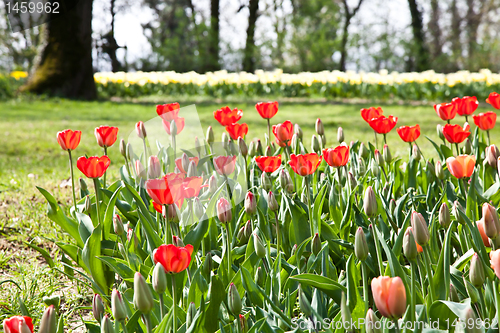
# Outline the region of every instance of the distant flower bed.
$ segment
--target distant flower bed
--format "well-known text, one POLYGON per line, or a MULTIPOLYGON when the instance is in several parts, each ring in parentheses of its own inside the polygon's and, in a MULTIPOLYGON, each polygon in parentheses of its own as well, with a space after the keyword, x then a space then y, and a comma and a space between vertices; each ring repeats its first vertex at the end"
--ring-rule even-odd
POLYGON ((94 77, 100 94, 104 97, 136 97, 148 95, 202 95, 220 97, 230 95, 253 96, 313 97, 386 99, 393 98, 407 100, 432 100, 459 95, 475 95, 482 99, 486 98, 490 91, 500 89, 500 75, 485 69, 477 73, 463 71, 447 74, 442 74, 429 71, 418 73, 404 73, 381 71, 377 73, 325 71, 315 73, 307 72, 288 74, 280 70, 267 72, 259 70, 254 74, 245 72, 231 73, 224 71, 202 74, 194 72, 182 73, 170 72, 140 72, 96 73, 94 77))

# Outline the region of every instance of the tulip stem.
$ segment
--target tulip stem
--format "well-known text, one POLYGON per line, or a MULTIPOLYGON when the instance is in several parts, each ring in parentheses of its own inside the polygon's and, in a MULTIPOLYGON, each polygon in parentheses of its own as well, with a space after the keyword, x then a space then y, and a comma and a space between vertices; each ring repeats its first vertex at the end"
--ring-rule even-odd
POLYGON ((400 331, 399 327, 398 320, 396 317, 394 320, 393 318, 394 325, 394 329, 396 333, 399 333, 400 331))
POLYGON ((384 268, 383 264, 382 255, 380 247, 380 245, 377 233, 375 220, 373 218, 369 218, 372 224, 373 237, 375 245, 378 262, 378 263, 380 274, 382 277, 384 274, 384 268))
POLYGON ((101 220, 99 204, 99 189, 98 178, 93 178, 95 191, 96 204, 97 218, 98 224, 101 224, 101 220))
POLYGON ((424 254, 424 262, 426 267, 428 280, 429 284, 429 288, 431 300, 431 305, 435 299, 435 294, 433 284, 433 274, 430 262, 430 254, 429 256, 430 245, 425 245, 427 246, 423 246, 424 254))
POLYGON ((75 215, 76 217, 77 208, 76 203, 75 184, 74 179, 74 175, 72 159, 71 149, 68 149, 69 159, 70 169, 72 184, 73 203, 74 205, 75 215))
POLYGON ((171 139, 172 145, 174 156, 174 161, 176 158, 176 142, 175 135, 172 131, 171 139))
POLYGON ((127 333, 128 332, 126 327, 125 320, 121 320, 123 321, 120 321, 121 326, 123 330, 123 333, 127 333))
POLYGON ((145 175, 145 178, 148 179, 148 162, 147 151, 146 140, 147 139, 143 138, 144 156, 145 175))
POLYGON ((167 244, 171 244, 172 240, 170 229, 170 224, 168 216, 168 205, 164 205, 164 209, 165 227, 165 243, 167 244))
POLYGON ((490 143, 490 131, 488 130, 486 131, 487 135, 488 146, 492 145, 490 143))
POLYGON ((176 300, 176 291, 175 276, 173 273, 171 276, 172 289, 173 307, 173 316, 172 321, 173 329, 173 333, 177 332, 176 325, 177 327, 177 313, 176 309, 177 305, 176 300))
POLYGON ((159 294, 160 311, 160 323, 163 319, 164 315, 164 303, 163 294, 159 294))
POLYGON ((129 178, 132 178, 132 175, 130 169, 129 162, 127 157, 124 157, 125 161, 125 164, 126 168, 129 178))
POLYGON ((387 134, 383 134, 384 140, 384 144, 387 144, 386 135, 387 134))
POLYGON ((417 148, 420 153, 420 154, 422 157, 424 161, 424 162, 428 162, 427 161, 425 157, 422 152, 422 151, 416 141, 412 142, 415 144, 417 148))
POLYGON ((268 117, 267 121, 268 137, 268 145, 271 146, 270 128, 270 120, 268 117))
POLYGON ((275 211, 276 230, 276 240, 277 248, 276 246, 277 252, 277 259, 280 252, 280 228, 279 224, 278 215, 277 211, 275 211))
POLYGON ((410 320, 412 324, 412 326, 415 322, 415 306, 416 302, 415 277, 416 272, 415 271, 415 262, 411 260, 410 264, 411 268, 411 294, 410 313, 410 320))
POLYGON ((232 201, 232 195, 230 186, 228 177, 226 176, 228 175, 224 175, 226 182, 227 189, 228 193, 228 198, 229 196, 230 201, 232 201))
MULTIPOLYGON (((106 188, 106 176, 107 172, 105 170, 103 177, 103 188, 106 188)), ((107 156, 107 146, 104 146, 104 155, 107 156)))
POLYGON ((362 264, 361 269, 362 269, 363 287, 363 294, 365 305, 365 314, 368 310, 369 306, 369 290, 367 272, 367 268, 365 260, 360 263, 362 264))
POLYGON ((315 232, 313 231, 315 231, 313 223, 313 217, 311 206, 311 196, 310 183, 309 176, 306 175, 305 177, 307 196, 308 210, 309 222, 310 220, 311 237, 314 236, 315 232))
POLYGON ((378 150, 378 145, 377 134, 375 130, 374 129, 375 142, 375 146, 378 150))
POLYGON ((226 226, 226 236, 227 240, 226 242, 227 250, 228 268, 228 272, 229 280, 231 280, 232 276, 232 266, 231 251, 230 230, 231 222, 233 221, 227 221, 226 226))
POLYGON ((145 323, 147 331, 147 333, 152 333, 152 326, 151 322, 150 313, 146 314, 143 314, 144 323, 145 323))
POLYGON ((458 143, 455 143, 456 150, 457 154, 457 156, 460 155, 458 143))

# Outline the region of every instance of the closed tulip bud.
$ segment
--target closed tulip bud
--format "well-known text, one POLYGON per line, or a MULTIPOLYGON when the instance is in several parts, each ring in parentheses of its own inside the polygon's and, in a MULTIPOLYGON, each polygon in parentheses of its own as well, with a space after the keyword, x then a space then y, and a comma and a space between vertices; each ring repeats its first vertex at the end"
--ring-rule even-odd
POLYGON ((366 159, 369 155, 369 151, 366 147, 364 143, 363 142, 360 144, 359 151, 359 155, 364 159, 366 159))
POLYGON ((223 132, 222 135, 221 140, 223 148, 227 151, 229 147, 228 144, 229 138, 226 132, 223 132))
POLYGON ((255 252, 259 258, 264 258, 266 254, 266 251, 265 246, 259 236, 255 233, 253 233, 253 237, 254 247, 255 252))
POLYGON ((436 128, 437 134, 440 139, 443 140, 445 139, 443 132, 443 128, 442 125, 438 124, 436 128))
POLYGON ((208 252, 205 257, 205 260, 203 266, 203 271, 206 277, 210 277, 213 269, 213 261, 211 252, 208 252))
POLYGON ((114 231, 116 235, 121 236, 124 232, 124 226, 120 217, 118 214, 115 214, 113 218, 113 225, 114 231))
POLYGON ((150 179, 152 179, 159 178, 161 175, 161 165, 159 160, 157 156, 153 155, 152 154, 149 158, 148 167, 148 175, 150 179))
POLYGON ((279 178, 280 180, 280 184, 283 190, 284 189, 289 194, 293 192, 294 188, 294 186, 289 173, 287 169, 281 169, 279 178))
POLYGON ((240 328, 242 333, 247 333, 248 331, 248 325, 247 320, 245 316, 240 314, 239 316, 239 320, 240 328))
POLYGON ((217 185, 217 180, 215 176, 213 174, 209 179, 209 190, 211 194, 214 194, 217 190, 218 186, 217 185))
POLYGON ((460 302, 460 298, 459 297, 456 289, 454 285, 450 283, 450 285, 449 292, 450 290, 449 297, 450 301, 455 302, 460 302))
POLYGON ((147 135, 144 123, 141 121, 140 121, 136 123, 136 132, 139 138, 144 139, 148 136, 147 135))
POLYGON ((132 161, 135 157, 135 156, 131 143, 127 143, 126 148, 126 156, 129 161, 132 161))
POLYGON ((317 118, 315 125, 315 129, 318 134, 320 135, 324 134, 324 127, 322 122, 320 118, 317 118))
POLYGON ((267 146, 265 150, 265 156, 273 156, 273 154, 271 146, 267 146))
POLYGON ((110 319, 108 315, 107 314, 102 318, 101 325, 101 333, 112 333, 114 332, 114 328, 113 324, 110 319))
POLYGON ((364 176, 366 172, 366 165, 363 159, 359 158, 358 159, 357 171, 360 177, 364 176))
POLYGON ((239 137, 238 139, 238 143, 239 151, 243 157, 246 157, 248 154, 248 148, 243 138, 239 137))
POLYGON ((237 289, 234 283, 230 283, 229 289, 228 292, 228 307, 234 316, 238 316, 241 312, 242 306, 241 298, 237 289))
POLYGON ((251 216, 255 214, 257 210, 257 203, 255 195, 252 192, 248 191, 245 197, 244 205, 246 213, 251 216))
POLYGON ((441 161, 437 161, 435 167, 435 176, 439 179, 443 180, 444 178, 444 174, 442 165, 441 161))
POLYGON ((482 207, 482 211, 484 224, 485 234, 491 239, 495 239, 500 231, 500 224, 498 214, 494 207, 488 203, 484 203, 482 207))
POLYGON ((172 120, 170 124, 170 132, 172 136, 178 135, 177 134, 178 129, 177 124, 175 120, 172 120))
POLYGON ((498 159, 500 156, 500 152, 497 146, 493 144, 485 148, 485 154, 486 158, 485 158, 487 162, 492 168, 496 169, 497 167, 497 163, 498 159))
MULTIPOLYGON (((342 292, 341 297, 341 304, 340 306, 341 310, 341 314, 342 322, 344 323, 348 323, 350 324, 352 320, 352 315, 349 307, 347 304, 346 296, 344 292, 342 292)), ((347 330, 347 332, 352 332, 352 330, 347 330)))
POLYGON ((140 310, 144 314, 148 314, 152 310, 154 306, 154 302, 153 297, 151 291, 144 278, 139 272, 136 272, 134 278, 134 290, 133 301, 136 309, 140 310))
POLYGON ((388 196, 390 189, 390 185, 389 187, 388 183, 386 183, 383 188, 382 191, 383 196, 386 197, 388 196))
POLYGON ((321 247, 322 247, 320 238, 318 233, 315 233, 315 234, 312 240, 312 250, 313 254, 317 256, 320 251, 321 251, 321 247))
POLYGON ((181 157, 181 165, 183 170, 188 170, 190 161, 188 155, 185 153, 183 153, 181 157))
POLYGON ((224 198, 220 198, 217 203, 217 215, 221 223, 226 223, 232 220, 232 211, 230 203, 224 198))
POLYGON ((374 177, 379 177, 380 173, 380 169, 377 163, 373 162, 371 164, 371 171, 374 177))
POLYGON ((377 163, 377 165, 383 168, 385 166, 385 162, 383 157, 379 150, 377 149, 376 149, 374 154, 375 160, 377 163))
POLYGON ((207 129, 206 135, 206 139, 207 143, 211 145, 214 141, 214 134, 213 129, 210 125, 207 129))
POLYGON ((291 143, 291 147, 292 151, 295 151, 297 148, 299 144, 299 138, 297 134, 295 134, 292 136, 291 143))
POLYGON ((256 156, 256 147, 254 141, 251 141, 248 148, 248 152, 249 156, 253 157, 256 156))
POLYGON ((391 214, 394 215, 395 213, 396 206, 396 202, 395 199, 391 199, 389 203, 389 209, 391 214))
POLYGON ((317 152, 321 149, 319 141, 317 136, 315 135, 312 136, 311 145, 311 150, 315 152, 317 152))
POLYGON ((368 256, 369 251, 367 242, 363 229, 359 226, 355 234, 354 251, 356 258, 361 261, 365 261, 368 256))
POLYGON ((470 155, 472 152, 472 147, 470 139, 466 139, 464 147, 464 150, 465 154, 470 155))
POLYGON ((250 220, 248 220, 244 227, 244 231, 245 237, 247 240, 251 237, 252 233, 252 224, 250 220))
POLYGON ((126 258, 127 256, 127 250, 126 252, 125 248, 122 243, 118 243, 118 249, 123 258, 126 258))
POLYGON ((116 321, 122 321, 126 319, 127 317, 127 312, 125 304, 121 294, 119 291, 114 289, 112 292, 111 297, 111 308, 113 316, 116 321))
POLYGON ((228 143, 228 149, 231 154, 235 156, 239 154, 239 150, 233 140, 229 140, 228 143))
POLYGON ((105 308, 101 297, 99 294, 94 294, 92 305, 92 309, 93 315, 96 320, 96 321, 100 322, 102 317, 103 316, 105 312, 105 308))
POLYGON ((389 148, 387 144, 384 144, 383 151, 383 157, 386 163, 390 164, 392 160, 392 155, 389 148))
POLYGON ((263 154, 263 147, 260 139, 259 138, 256 142, 256 155, 262 156, 263 154))
POLYGON ((294 127, 294 133, 297 134, 298 137, 301 141, 303 138, 303 132, 300 126, 298 125, 300 124, 295 124, 294 127))
POLYGON ((199 197, 195 197, 193 200, 193 205, 194 215, 199 219, 201 219, 204 213, 204 208, 199 197))
POLYGON ((477 253, 474 253, 471 259, 470 266, 469 274, 469 278, 471 282, 474 286, 478 288, 483 285, 483 284, 485 280, 485 274, 483 265, 477 253))
POLYGON ((256 284, 262 287, 264 286, 265 278, 265 274, 261 267, 257 267, 254 278, 256 284))
POLYGON ((195 137, 195 148, 198 154, 198 156, 201 152, 201 145, 198 137, 196 135, 195 137))
POLYGON ((426 222, 423 216, 419 213, 414 211, 411 216, 411 223, 415 239, 418 244, 423 247, 424 246, 428 243, 430 237, 429 232, 429 230, 426 222))
POLYGON ((237 236, 237 238, 239 242, 242 246, 244 244, 249 240, 246 238, 245 231, 245 226, 242 226, 239 230, 237 236))
POLYGON ((414 160, 419 161, 421 160, 421 155, 420 150, 419 150, 417 145, 414 144, 413 147, 412 152, 412 156, 414 160))
POLYGON ((372 186, 368 186, 365 192, 364 196, 363 207, 365 214, 369 217, 373 217, 377 216, 378 206, 375 194, 373 190, 372 186))
POLYGON ((374 311, 370 308, 367 312, 365 320, 366 324, 365 323, 366 332, 369 333, 381 333, 383 332, 382 327, 382 325, 379 319, 376 315, 374 311))
POLYGON ((445 203, 443 203, 440 208, 439 213, 439 223, 443 228, 448 229, 449 226, 451 222, 450 211, 448 205, 445 203))
POLYGON ((466 310, 465 317, 464 325, 465 331, 467 333, 479 333, 483 332, 482 328, 482 324, 478 323, 477 317, 475 314, 474 310, 470 307, 466 310))
POLYGON ((56 311, 54 305, 50 305, 45 311, 40 322, 40 324, 39 333, 56 333, 57 331, 57 326, 56 311))
POLYGON ((271 190, 272 186, 272 184, 271 180, 266 172, 263 172, 261 175, 261 185, 264 190, 267 191, 271 190))
POLYGON ((473 304, 477 303, 479 298, 479 294, 476 288, 464 277, 463 276, 463 280, 467 293, 471 300, 472 305, 473 304))
POLYGON ((327 143, 325 134, 321 135, 320 137, 322 145, 322 149, 326 146, 326 142, 327 143))
POLYGON ((299 283, 299 305, 300 309, 305 316, 307 317, 311 316, 312 312, 311 304, 310 303, 302 289, 301 285, 299 283))
POLYGON ((81 176, 79 179, 80 188, 82 192, 88 192, 88 187, 85 181, 81 176))
POLYGON ((413 261, 417 258, 418 252, 412 229, 412 227, 408 227, 404 235, 403 240, 403 251, 405 256, 409 261, 413 261))
POLYGON ((279 206, 275 197, 274 193, 271 190, 268 195, 268 206, 269 210, 273 211, 274 212, 278 210, 279 208, 279 206))
POLYGON ((344 141, 344 132, 342 127, 338 127, 337 134, 337 139, 339 143, 345 142, 344 141))
POLYGON ((92 206, 91 200, 89 195, 87 195, 85 199, 85 207, 84 209, 86 214, 90 215, 91 211, 91 204, 92 206))
POLYGON ((185 247, 185 246, 181 238, 175 235, 173 237, 172 235, 173 242, 172 242, 174 246, 179 247, 185 247))
POLYGON ((168 205, 167 211, 168 217, 168 219, 170 222, 177 223, 179 222, 179 214, 177 206, 174 204, 170 204, 172 205, 168 205))
POLYGON ((456 200, 453 205, 452 208, 452 213, 456 220, 461 224, 465 224, 466 222, 460 213, 461 211, 464 215, 465 214, 464 210, 461 204, 456 200))
POLYGON ((194 302, 191 302, 188 307, 188 310, 186 314, 186 328, 189 328, 193 322, 194 318, 196 315, 197 311, 196 306, 194 302))
POLYGON ((353 189, 357 186, 357 182, 356 179, 352 173, 353 172, 349 172, 348 174, 348 178, 350 183, 351 189, 353 189))
POLYGON ((125 139, 121 139, 119 145, 119 149, 120 153, 123 157, 127 157, 126 148, 126 144, 124 140, 125 139))
POLYGON ((197 167, 195 161, 190 161, 188 167, 186 176, 189 177, 196 177, 197 175, 197 167))

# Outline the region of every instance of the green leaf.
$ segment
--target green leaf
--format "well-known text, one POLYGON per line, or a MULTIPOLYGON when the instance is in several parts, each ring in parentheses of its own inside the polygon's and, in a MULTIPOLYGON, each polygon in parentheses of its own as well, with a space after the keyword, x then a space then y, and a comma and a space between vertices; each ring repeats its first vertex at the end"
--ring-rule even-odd
POLYGON ((46 250, 35 245, 27 242, 24 242, 24 244, 40 253, 42 256, 46 261, 50 268, 54 268, 55 265, 53 260, 49 253, 46 250))
POLYGON ((347 288, 343 286, 337 282, 329 278, 319 275, 309 273, 299 274, 300 275, 291 276, 290 279, 297 281, 302 284, 310 286, 319 289, 331 298, 338 304, 340 304, 342 292, 347 292, 347 288))
POLYGON ((444 300, 448 300, 449 288, 443 288, 443 286, 450 286, 450 253, 451 249, 450 242, 452 231, 456 225, 456 221, 453 221, 450 225, 447 231, 446 236, 443 247, 441 251, 436 271, 433 278, 433 286, 437 299, 444 300))
POLYGON ((471 308, 470 299, 468 298, 463 303, 459 303, 441 300, 434 302, 430 308, 429 314, 431 322, 435 322, 439 321, 439 329, 450 329, 455 319, 459 318, 462 322, 466 322, 466 314, 467 310, 471 308))
POLYGON ((133 279, 134 277, 135 271, 132 270, 129 266, 128 262, 118 258, 103 256, 97 257, 117 273, 122 279, 133 279))
POLYGON ((113 194, 110 200, 106 209, 103 221, 103 225, 104 239, 109 239, 109 236, 112 229, 113 217, 115 210, 115 205, 117 200, 120 193, 123 188, 123 186, 121 186, 117 188, 117 189, 113 194))
POLYGON ((313 230, 321 235, 321 218, 323 207, 324 201, 326 196, 326 192, 327 186, 323 186, 317 195, 314 202, 313 213, 313 230))
POLYGON ((99 226, 94 229, 92 235, 88 239, 84 247, 82 252, 83 260, 90 271, 91 277, 95 282, 102 290, 107 291, 108 287, 102 262, 98 258, 101 254, 101 227, 99 226))
POLYGON ((204 324, 205 329, 208 333, 212 333, 216 331, 218 327, 219 317, 219 311, 220 305, 226 297, 225 289, 222 283, 218 277, 212 274, 209 292, 210 297, 210 301, 208 306, 207 306, 204 324))

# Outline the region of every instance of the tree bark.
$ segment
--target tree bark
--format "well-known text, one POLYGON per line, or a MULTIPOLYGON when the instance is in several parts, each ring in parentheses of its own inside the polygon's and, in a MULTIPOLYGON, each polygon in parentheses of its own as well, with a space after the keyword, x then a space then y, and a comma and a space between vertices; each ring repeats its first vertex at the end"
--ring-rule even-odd
POLYGON ((220 20, 219 16, 220 6, 220 0, 211 0, 210 27, 209 37, 208 56, 208 62, 206 68, 207 71, 213 71, 220 70, 219 57, 220 26, 220 20))
POLYGON ((450 68, 451 71, 455 71, 459 70, 460 66, 460 60, 462 56, 462 44, 460 39, 461 35, 461 24, 462 18, 460 15, 457 5, 457 0, 453 0, 450 9, 452 17, 451 18, 451 29, 450 33, 451 47, 453 58, 452 56, 453 62, 450 68))
POLYGON ((259 0, 250 0, 249 5, 249 15, 247 33, 246 43, 244 53, 244 57, 242 66, 244 71, 253 73, 255 70, 255 33, 256 23, 258 16, 259 0))
POLYGON ((477 47, 477 42, 479 25, 481 21, 479 13, 481 11, 476 11, 476 5, 474 0, 467 0, 466 30, 467 34, 467 40, 468 62, 468 66, 470 70, 474 70, 476 66, 475 65, 475 55, 477 47))
POLYGON ((415 46, 414 55, 415 53, 415 61, 412 70, 423 71, 429 68, 429 52, 427 47, 425 43, 425 37, 423 29, 423 23, 422 14, 418 7, 417 0, 408 0, 411 16, 411 23, 415 46))
POLYGON ((63 15, 48 22, 47 27, 46 43, 34 72, 23 90, 39 94, 44 93, 69 98, 92 100, 97 98, 96 88, 93 76, 92 57, 92 40, 91 36, 92 30, 91 24, 92 18, 92 0, 78 1, 76 6, 63 15))
POLYGON ((432 58, 435 59, 441 55, 442 51, 442 36, 440 24, 440 16, 439 0, 431 0, 431 15, 430 20, 428 24, 428 29, 431 35, 432 58))
POLYGON ((347 46, 348 40, 348 29, 352 19, 356 14, 359 10, 364 0, 359 0, 357 5, 351 12, 348 5, 347 0, 342 0, 344 8, 344 12, 345 20, 343 28, 343 32, 341 42, 341 57, 339 65, 339 71, 346 71, 347 46))

